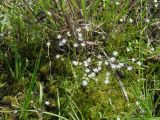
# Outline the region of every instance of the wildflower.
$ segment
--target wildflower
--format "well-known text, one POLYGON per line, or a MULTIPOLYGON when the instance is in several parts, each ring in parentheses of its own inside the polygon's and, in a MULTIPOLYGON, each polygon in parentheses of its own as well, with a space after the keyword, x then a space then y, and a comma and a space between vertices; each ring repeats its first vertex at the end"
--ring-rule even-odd
POLYGON ((49 101, 45 101, 46 106, 47 105, 50 105, 50 102, 49 101))
POLYGON ((58 59, 62 56, 58 54, 54 57, 57 59, 58 59))
POLYGON ((82 37, 82 33, 78 33, 78 37, 82 37))
POLYGON ((116 6, 117 5, 121 4, 119 2, 115 2, 116 6))
POLYGON ((150 21, 147 17, 145 20, 146 23, 149 23, 150 21))
POLYGON ((48 42, 45 44, 49 47, 51 44, 52 43, 48 42))
POLYGON ((82 42, 81 45, 83 47, 87 46, 86 45, 85 42, 82 42))
POLYGON ((159 1, 155 0, 154 1, 154 3, 157 3, 159 1))
POLYGON ((86 31, 89 31, 89 26, 87 25, 85 25, 84 28, 86 31))
POLYGON ((136 61, 135 58, 132 58, 132 62, 135 62, 136 61))
POLYGON ((103 58, 101 57, 103 56, 99 54, 97 57, 99 59, 103 58))
POLYGON ((98 69, 99 71, 103 68, 99 66, 98 69))
POLYGON ((72 63, 75 67, 76 66, 78 65, 78 61, 72 61, 72 63))
POLYGON ((88 68, 86 68, 85 72, 88 73, 90 72, 90 69, 88 68))
POLYGON ((136 101, 136 105, 139 106, 140 102, 139 104, 139 101, 136 101))
POLYGON ((110 83, 109 79, 106 79, 104 82, 106 85, 110 83))
POLYGON ((122 68, 124 65, 124 63, 119 63, 119 64, 122 68))
POLYGON ((74 47, 78 47, 78 43, 74 43, 73 45, 74 47))
POLYGON ((106 72, 106 77, 110 77, 111 72, 110 74, 110 72, 106 72))
POLYGON ((109 65, 109 63, 106 59, 105 61, 105 65, 109 65))
POLYGON ((133 69, 133 67, 129 66, 128 65, 127 70, 129 70, 129 71, 133 69))
POLYGON ((102 61, 98 61, 98 66, 101 66, 102 65, 102 61))
POLYGON ((118 52, 117 51, 113 51, 113 56, 117 56, 118 54, 118 52))
POLYGON ((117 116, 117 120, 120 120, 120 118, 121 117, 117 116))
POLYGON ((83 86, 87 86, 88 85, 88 81, 86 80, 85 79, 82 83, 83 86))
POLYGON ((64 44, 61 42, 59 42, 59 46, 63 46, 64 44))
POLYGON ((84 65, 85 67, 89 66, 88 62, 86 61, 84 61, 84 65))
POLYGON ((142 63, 139 61, 137 63, 140 67, 142 63))
POLYGON ((115 57, 111 57, 110 60, 111 62, 115 62, 116 60, 116 58, 115 57))
POLYGON ((127 47, 126 49, 128 53, 129 51, 130 53, 131 49, 127 47))
POLYGON ((130 23, 133 23, 133 19, 131 17, 129 20, 130 23))
POLYGON ((79 32, 81 31, 81 28, 77 28, 76 31, 79 32))
POLYGON ((78 37, 78 39, 79 41, 83 41, 83 37, 78 37))
POLYGON ((93 72, 87 76, 90 78, 94 78, 96 76, 95 72, 93 72))
POLYGON ((52 14, 52 13, 48 11, 47 12, 47 13, 50 17, 52 14))
POLYGON ((67 36, 71 37, 69 36, 71 36, 70 32, 67 32, 67 36))
POLYGON ((66 39, 62 39, 61 43, 62 41, 62 44, 64 44, 68 41, 66 39))
POLYGON ((119 63, 116 67, 118 68, 118 69, 122 67, 119 63))
POLYGON ((116 65, 115 64, 111 64, 111 68, 115 69, 116 67, 116 65))
POLYGON ((91 58, 90 57, 86 60, 89 64, 91 62, 91 58))
POLYGON ((125 21, 121 18, 120 21, 121 22, 125 21))
POLYGON ((63 38, 62 37, 60 34, 56 37, 59 39, 63 38))

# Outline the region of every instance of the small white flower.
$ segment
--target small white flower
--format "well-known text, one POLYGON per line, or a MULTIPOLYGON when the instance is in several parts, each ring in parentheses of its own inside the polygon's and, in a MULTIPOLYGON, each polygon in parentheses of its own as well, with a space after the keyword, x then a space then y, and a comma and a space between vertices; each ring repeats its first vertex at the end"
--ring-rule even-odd
POLYGON ((146 23, 149 23, 150 21, 147 17, 145 20, 146 23))
POLYGON ((81 32, 81 28, 77 28, 76 30, 77 32, 81 32))
POLYGON ((78 33, 78 37, 82 37, 83 36, 82 33, 78 33))
POLYGON ((155 5, 156 9, 158 7, 158 3, 156 3, 155 5))
POLYGON ((89 66, 89 63, 86 61, 84 61, 84 66, 87 67, 89 66))
POLYGON ((119 2, 115 2, 116 6, 117 5, 121 4, 119 2))
POLYGON ((73 45, 74 47, 78 47, 78 43, 74 43, 73 45))
POLYGON ((136 101, 136 105, 139 106, 140 102, 139 104, 139 101, 136 101))
POLYGON ((95 72, 93 72, 87 76, 90 78, 94 78, 96 76, 95 72))
POLYGON ((115 62, 116 60, 116 58, 115 57, 111 57, 110 60, 111 62, 115 62))
POLYGON ((69 36, 71 36, 70 32, 67 32, 67 36, 71 37, 69 36))
POLYGON ((155 0, 154 1, 154 3, 157 3, 159 1, 155 0))
POLYGON ((125 21, 121 18, 120 21, 121 22, 125 21))
POLYGON ((109 77, 111 73, 110 72, 106 72, 106 77, 109 77))
POLYGON ((135 62, 137 60, 134 58, 132 58, 132 62, 135 62))
POLYGON ((50 17, 52 14, 52 13, 48 11, 47 12, 47 13, 50 17))
POLYGON ((32 104, 35 102, 32 100, 29 102, 32 104))
POLYGON ((86 80, 85 79, 82 83, 83 86, 87 86, 88 85, 88 81, 86 80))
POLYGON ((57 59, 58 59, 62 56, 58 54, 54 57, 57 59))
POLYGON ((140 67, 142 63, 139 61, 137 63, 140 67))
POLYGON ((111 68, 115 69, 116 67, 116 65, 115 64, 111 64, 111 68))
POLYGON ((48 42, 45 44, 49 47, 51 44, 52 43, 48 42))
POLYGON ((88 25, 85 25, 84 28, 86 31, 90 31, 88 30, 90 29, 88 25))
POLYGON ((60 34, 56 37, 59 39, 63 38, 62 37, 60 34))
POLYGON ((119 63, 116 67, 118 68, 118 69, 122 67, 119 63))
POLYGON ((109 63, 106 59, 105 61, 105 65, 109 65, 109 63))
POLYGON ((72 63, 75 67, 76 66, 78 65, 78 61, 72 61, 72 63))
POLYGON ((106 85, 110 83, 109 79, 106 79, 104 82, 106 85))
POLYGON ((117 116, 117 120, 120 120, 120 118, 121 117, 117 116))
POLYGON ((134 67, 129 66, 128 65, 127 70, 131 71, 133 68, 134 67))
POLYGON ((129 51, 130 53, 131 49, 127 47, 126 49, 128 53, 129 51))
POLYGON ((59 42, 59 46, 63 46, 64 44, 61 42, 59 42))
POLYGON ((62 39, 61 43, 62 41, 62 44, 64 44, 68 41, 66 39, 62 39))
POLYGON ((90 57, 86 60, 89 64, 91 62, 91 58, 90 57))
POLYGON ((118 52, 117 51, 113 51, 113 56, 117 56, 118 54, 118 52))
POLYGON ((124 63, 119 63, 119 64, 122 68, 124 65, 124 63))
POLYGON ((90 69, 88 68, 86 68, 85 72, 88 73, 90 72, 90 69))
POLYGON ((102 36, 103 41, 105 38, 105 36, 102 36))
POLYGON ((102 67, 99 66, 98 69, 100 72, 102 69, 102 67))
POLYGON ((85 47, 86 45, 85 41, 84 43, 83 41, 81 44, 82 47, 85 47))
POLYGON ((101 66, 103 62, 102 61, 98 61, 98 66, 101 66))
POLYGON ((83 37, 78 37, 78 39, 79 41, 83 41, 83 37))
POLYGON ((50 102, 49 101, 45 101, 46 106, 47 105, 50 105, 50 102))
POLYGON ((97 57, 99 59, 103 58, 101 57, 103 56, 99 54, 97 57))
POLYGON ((131 17, 129 20, 130 23, 133 23, 133 19, 131 17))

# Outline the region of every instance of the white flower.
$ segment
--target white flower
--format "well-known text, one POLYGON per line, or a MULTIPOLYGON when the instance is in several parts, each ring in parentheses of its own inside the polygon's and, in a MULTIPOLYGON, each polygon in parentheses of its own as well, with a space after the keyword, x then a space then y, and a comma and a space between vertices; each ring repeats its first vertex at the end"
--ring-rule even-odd
POLYGON ((89 26, 87 25, 85 25, 84 28, 86 31, 89 31, 89 26))
POLYGON ((157 3, 159 1, 155 0, 154 1, 154 3, 157 3))
POLYGON ((129 70, 129 71, 133 69, 133 67, 129 66, 128 65, 127 70, 129 70))
POLYGON ((106 77, 109 77, 111 73, 110 72, 106 72, 106 77))
POLYGON ((101 66, 103 62, 102 61, 98 61, 98 66, 101 66))
POLYGON ((137 63, 140 67, 142 63, 139 61, 137 63))
POLYGON ((117 51, 113 51, 113 56, 117 56, 118 54, 118 52, 117 51))
POLYGON ((74 47, 78 47, 78 43, 74 43, 73 45, 74 47))
POLYGON ((97 57, 99 59, 103 58, 101 57, 103 56, 99 54, 97 57))
POLYGON ((59 46, 63 46, 64 44, 61 42, 59 42, 59 46))
POLYGON ((118 69, 122 67, 119 63, 116 67, 118 68, 118 69))
POLYGON ((52 13, 48 11, 47 12, 47 13, 50 17, 52 14, 52 13))
POLYGON ((51 44, 52 43, 48 42, 45 44, 49 47, 51 44))
POLYGON ((79 41, 83 41, 83 37, 78 37, 78 39, 79 41))
POLYGON ((93 78, 97 75, 93 72, 87 76, 90 78, 93 78))
POLYGON ((91 62, 91 58, 90 57, 86 60, 89 64, 91 62))
POLYGON ((132 58, 132 62, 135 62, 136 61, 135 58, 132 58))
POLYGON ((88 62, 86 61, 84 61, 84 65, 85 67, 89 66, 88 62))
POLYGON ((81 28, 77 28, 76 31, 79 32, 81 31, 81 28))
POLYGON ((131 17, 129 20, 130 23, 133 23, 133 19, 131 17))
POLYGON ((117 5, 121 4, 119 2, 115 2, 116 6, 117 5))
POLYGON ((88 68, 86 68, 85 72, 88 73, 90 72, 90 69, 88 68))
POLYGON ((87 86, 88 85, 88 81, 86 80, 85 79, 82 83, 83 86, 87 86))
POLYGON ((58 59, 62 56, 58 54, 54 57, 57 59, 58 59))
POLYGON ((115 62, 116 60, 116 58, 115 57, 111 57, 110 60, 111 62, 115 62))
POLYGON ((116 67, 116 65, 115 64, 111 64, 111 68, 115 69, 116 67))
POLYGON ((117 116, 117 120, 120 120, 120 118, 121 117, 117 116))
POLYGON ((109 63, 106 59, 105 61, 105 65, 109 65, 109 63))
POLYGON ((106 85, 110 83, 109 79, 106 79, 104 82, 106 85))
POLYGON ((120 22, 123 22, 123 19, 121 17, 120 22))
POLYGON ((93 70, 96 74, 97 72, 98 74, 99 70, 98 68, 94 68, 93 70))
POLYGON ((98 69, 100 72, 102 69, 102 67, 99 66, 98 69))
POLYGON ((71 36, 70 32, 67 32, 67 36, 71 36))
POLYGON ((72 63, 75 67, 76 66, 78 65, 78 61, 72 61, 72 63))
POLYGON ((131 49, 127 47, 126 49, 128 53, 129 51, 130 53, 131 49))
POLYGON ((146 23, 149 23, 150 21, 147 17, 145 20, 146 23))
POLYGON ((82 33, 78 33, 78 37, 82 37, 82 33))
POLYGON ((140 102, 139 104, 139 101, 136 101, 136 105, 139 106, 140 102))
POLYGON ((119 64, 122 68, 124 65, 124 63, 119 63, 119 64))
POLYGON ((56 37, 59 39, 63 38, 62 37, 60 34, 56 37))
POLYGON ((62 39, 61 43, 62 41, 62 44, 64 44, 68 41, 66 39, 62 39))
POLYGON ((45 101, 46 106, 47 105, 50 105, 50 102, 49 101, 45 101))
POLYGON ((81 44, 82 47, 85 47, 86 45, 85 41, 84 43, 83 41, 81 44))

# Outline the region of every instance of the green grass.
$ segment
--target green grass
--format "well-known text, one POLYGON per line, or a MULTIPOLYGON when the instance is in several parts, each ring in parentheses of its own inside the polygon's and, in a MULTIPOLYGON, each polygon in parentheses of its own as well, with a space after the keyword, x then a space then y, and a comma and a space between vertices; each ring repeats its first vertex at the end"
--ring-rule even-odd
POLYGON ((128 0, 124 1, 96 0, 66 0, 57 1, 45 0, 47 1, 39 0, 38 1, 30 0, 16 1, 2 0, 0 5, 1 9, 0 16, 0 27, 1 31, 0 36, 0 119, 5 120, 15 120, 13 119, 32 120, 97 120, 101 119, 110 120, 114 120, 119 118, 123 120, 159 120, 160 112, 160 99, 159 95, 160 79, 159 69, 160 65, 159 60, 160 49, 159 48, 160 42, 159 27, 160 29, 159 8, 155 6, 160 4, 150 0, 144 0, 136 1, 128 0), (118 55, 112 55, 117 50, 118 55), (122 62, 124 65, 117 68, 122 62), (62 38, 57 38, 58 34, 62 38), (110 76, 105 74, 109 72, 110 76), (110 65, 106 65, 108 61, 110 65))

